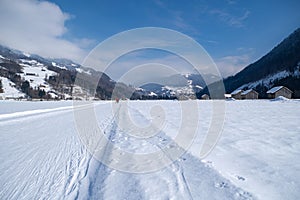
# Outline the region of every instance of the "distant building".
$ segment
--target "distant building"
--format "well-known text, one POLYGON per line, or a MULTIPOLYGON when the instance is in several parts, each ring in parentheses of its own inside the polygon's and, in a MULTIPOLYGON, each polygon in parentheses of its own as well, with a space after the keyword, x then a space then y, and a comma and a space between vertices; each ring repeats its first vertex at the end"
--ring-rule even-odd
POLYGON ((181 94, 179 95, 177 95, 177 99, 180 100, 187 100, 190 98, 188 96, 181 94))
POLYGON ((231 99, 232 98, 231 94, 224 94, 225 99, 231 99))
POLYGON ((208 94, 203 94, 201 97, 202 100, 209 100, 210 98, 208 94))
POLYGON ((289 98, 289 100, 292 96, 292 91, 286 87, 284 86, 276 86, 278 87, 274 87, 267 91, 268 98, 276 98, 280 96, 282 96, 286 98, 289 98))
POLYGON ((35 73, 25 73, 26 76, 39 76, 35 73))
POLYGON ((238 89, 236 90, 231 93, 231 97, 235 99, 242 99, 242 95, 241 95, 243 91, 244 90, 238 89))
POLYGON ((244 99, 258 99, 258 94, 255 90, 251 89, 249 89, 247 90, 242 92, 241 94, 241 98, 244 99))

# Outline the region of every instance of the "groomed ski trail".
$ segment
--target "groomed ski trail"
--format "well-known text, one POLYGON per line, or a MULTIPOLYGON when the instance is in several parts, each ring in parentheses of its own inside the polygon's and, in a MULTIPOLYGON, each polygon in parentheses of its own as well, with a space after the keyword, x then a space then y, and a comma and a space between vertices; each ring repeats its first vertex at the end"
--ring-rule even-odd
MULTIPOLYGON (((231 199, 256 199, 251 194, 235 187, 227 180, 222 177, 208 165, 202 162, 187 152, 186 154, 176 161, 158 171, 142 174, 123 172, 113 169, 105 165, 93 158, 89 161, 87 173, 86 177, 81 180, 82 184, 78 184, 81 186, 78 191, 77 199, 169 199, 205 199, 209 198, 220 199, 227 197, 231 199)), ((125 106, 120 103, 116 113, 108 124, 107 120, 103 126, 107 125, 104 131, 108 139, 120 147, 132 147, 127 150, 138 153, 136 151, 144 148, 150 145, 152 149, 161 150, 171 140, 163 131, 146 142, 146 140, 136 144, 137 140, 128 136, 130 133, 124 133, 118 126, 118 122, 119 118, 127 114, 122 107, 125 106)), ((138 110, 129 105, 132 117, 138 117, 139 121, 144 120, 145 123, 149 123, 149 119, 138 110)), ((103 156, 109 157, 112 150, 106 147, 104 149, 103 156)), ((128 158, 127 162, 134 165, 136 161, 132 158, 128 158)), ((132 128, 127 127, 127 130, 132 128)))

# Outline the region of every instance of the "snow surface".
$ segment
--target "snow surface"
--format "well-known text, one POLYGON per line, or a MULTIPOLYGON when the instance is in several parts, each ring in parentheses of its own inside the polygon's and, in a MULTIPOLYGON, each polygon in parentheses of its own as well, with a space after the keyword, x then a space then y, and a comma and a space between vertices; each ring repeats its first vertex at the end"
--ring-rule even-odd
POLYGON ((279 96, 274 99, 271 99, 271 101, 289 101, 291 100, 287 98, 282 96, 279 96))
POLYGON ((61 66, 54 62, 52 62, 52 66, 57 67, 61 69, 67 70, 68 69, 64 66, 61 66))
POLYGON ((80 73, 85 73, 89 75, 91 75, 91 72, 89 70, 87 71, 81 68, 76 68, 76 71, 80 73))
POLYGON ((196 88, 202 89, 204 88, 198 85, 195 85, 196 88))
POLYGON ((0 93, 0 97, 5 98, 12 98, 25 97, 25 94, 21 92, 14 87, 15 84, 8 79, 4 77, 1 77, 0 75, 0 80, 2 80, 2 85, 4 92, 2 93, 0 93))
MULTIPOLYGON (((221 139, 216 147, 208 157, 202 160, 198 158, 200 148, 210 123, 212 110, 212 101, 198 101, 200 117, 198 131, 198 135, 189 151, 176 161, 163 169, 149 173, 136 174, 121 172, 106 166, 95 159, 80 141, 75 124, 72 102, 65 101, 55 102, 32 102, 0 101, 0 199, 257 199, 299 199, 300 177, 299 171, 300 141, 299 109, 300 101, 293 100, 281 102, 265 100, 247 101, 226 101, 226 118, 221 139)), ((111 109, 113 102, 94 102, 94 107, 97 120, 99 126, 113 143, 120 148, 135 153, 144 153, 154 151, 168 143, 180 127, 180 110, 182 103, 187 105, 190 101, 181 102, 177 101, 136 101, 124 102, 117 104, 122 108, 127 102, 131 119, 138 125, 143 126, 147 125, 151 119, 151 108, 155 106, 162 106, 166 117, 162 131, 149 140, 144 139, 140 140, 136 139, 124 130, 119 129, 111 109)), ((128 163, 134 165, 134 161, 129 158, 128 163)), ((87 109, 84 104, 79 109, 87 109)))
POLYGON ((299 189, 300 187, 300 158, 300 125, 299 121, 300 111, 300 100, 281 101, 261 100, 252 101, 248 100, 242 101, 227 101, 226 121, 224 125, 223 134, 218 144, 214 150, 205 160, 211 162, 214 167, 221 172, 222 175, 230 180, 236 185, 255 195, 259 199, 299 199, 300 195, 299 189))
POLYGON ((267 87, 267 88, 271 88, 273 86, 273 82, 277 80, 280 80, 289 76, 298 77, 300 76, 300 63, 298 63, 294 71, 292 72, 285 70, 275 73, 257 81, 251 82, 243 85, 238 88, 239 89, 243 89, 247 87, 248 88, 254 88, 259 85, 263 85, 267 87))
POLYGON ((152 92, 150 92, 149 96, 158 96, 156 93, 152 92))
POLYGON ((186 85, 188 86, 180 87, 166 86, 162 88, 166 88, 168 90, 174 91, 175 93, 176 94, 181 95, 179 94, 190 95, 195 94, 194 89, 193 91, 192 85, 186 85))
POLYGON ((23 55, 25 55, 27 57, 31 57, 31 54, 24 52, 23 51, 23 55))
POLYGON ((29 81, 30 85, 32 88, 36 88, 40 87, 40 89, 44 89, 47 93, 48 92, 52 89, 49 84, 45 81, 45 77, 47 76, 56 75, 56 72, 49 70, 42 64, 38 62, 35 60, 20 60, 24 63, 20 63, 20 64, 23 68, 23 73, 20 73, 20 76, 26 80, 29 81))

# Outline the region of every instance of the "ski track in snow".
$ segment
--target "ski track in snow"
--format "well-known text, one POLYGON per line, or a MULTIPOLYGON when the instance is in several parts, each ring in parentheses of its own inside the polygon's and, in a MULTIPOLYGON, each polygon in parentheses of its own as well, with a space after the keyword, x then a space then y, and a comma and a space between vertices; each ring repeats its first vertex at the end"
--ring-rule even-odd
MULTIPOLYGON (((147 190, 147 182, 142 182, 142 175, 138 175, 127 173, 118 172, 115 170, 111 170, 100 163, 93 176, 95 178, 91 182, 92 184, 89 189, 89 198, 93 198, 108 199, 114 196, 115 200, 116 199, 127 197, 130 199, 142 199, 146 197, 141 191, 147 190), (133 185, 128 189, 124 188, 123 192, 119 193, 123 196, 118 196, 114 195, 117 186, 121 187, 126 179, 128 184, 133 185), (100 179, 97 177, 106 177, 100 179), (101 188, 105 188, 104 192, 101 188), (100 194, 97 193, 100 192, 100 194)), ((182 172, 178 163, 174 163, 165 170, 164 175, 165 176, 163 180, 168 183, 172 183, 174 184, 173 188, 169 187, 168 190, 169 194, 165 195, 167 199, 191 199, 191 195, 186 183, 182 172)), ((117 124, 114 117, 112 123, 112 125, 108 131, 108 139, 111 140, 116 139, 118 130, 117 129, 117 124)), ((111 150, 105 147, 104 155, 109 155, 111 150)), ((158 176, 153 174, 147 178, 162 179, 158 176)), ((134 163, 133 159, 127 161, 130 163, 134 163)), ((144 117, 139 113, 138 113, 140 117, 144 117)))
MULTIPOLYGON (((186 154, 183 159, 174 162, 168 166, 158 171, 144 174, 139 174, 123 172, 112 169, 92 158, 89 160, 87 176, 79 181, 79 189, 76 198, 81 199, 168 199, 206 199, 210 198, 219 199, 224 199, 224 197, 230 199, 251 199, 255 198, 251 194, 240 189, 234 186, 228 181, 222 177, 214 170, 197 159, 190 154, 186 154), (186 170, 188 177, 184 174, 186 170), (189 184, 191 181, 191 186, 189 184), (190 188, 192 187, 192 192, 190 188)), ((125 141, 129 141, 122 131, 118 129, 116 119, 124 114, 122 110, 114 116, 105 131, 107 138, 111 141, 116 141, 121 143, 125 142, 126 146, 137 145, 131 142, 126 143, 125 141)), ((169 139, 164 133, 160 133, 158 137, 146 144, 156 146, 157 149, 161 149, 158 142, 164 136, 164 144, 169 139)), ((148 119, 138 110, 130 106, 131 113, 140 120, 148 121, 148 119)), ((111 149, 105 148, 103 156, 110 156, 111 149)), ((134 165, 135 161, 133 158, 128 158, 128 163, 134 165)), ((145 144, 143 142, 139 149, 145 144)))
MULTIPOLYGON (((93 158, 87 150, 81 143, 76 131, 71 106, 64 106, 57 108, 50 108, 46 108, 12 113, 0 114, 0 139, 1 143, 0 150, 0 189, 0 199, 255 199, 253 195, 235 186, 221 175, 208 164, 201 161, 187 152, 181 158, 163 169, 154 172, 142 174, 136 174, 123 172, 110 168, 93 158)), ((146 151, 148 147, 158 150, 170 140, 166 133, 162 132, 150 140, 135 144, 135 140, 128 139, 125 133, 117 127, 116 117, 122 117, 123 113, 118 111, 117 116, 112 116, 108 104, 97 104, 95 108, 102 111, 99 117, 99 126, 104 129, 108 139, 114 142, 121 147, 127 147, 134 151, 146 151)), ((130 107, 132 116, 147 124, 150 120, 138 109, 130 107)), ((106 148, 104 156, 110 156, 110 149, 106 148)), ((134 165, 135 160, 129 158, 128 162, 134 165)), ((84 105, 79 109, 85 109, 84 105)))

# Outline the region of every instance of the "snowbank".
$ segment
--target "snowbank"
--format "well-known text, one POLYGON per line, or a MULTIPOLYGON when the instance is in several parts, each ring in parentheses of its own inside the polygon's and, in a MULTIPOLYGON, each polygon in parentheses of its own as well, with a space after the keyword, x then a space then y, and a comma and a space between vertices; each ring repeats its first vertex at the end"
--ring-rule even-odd
POLYGON ((287 98, 282 96, 280 96, 276 98, 271 100, 272 101, 279 101, 284 102, 285 101, 289 101, 291 100, 287 98))

